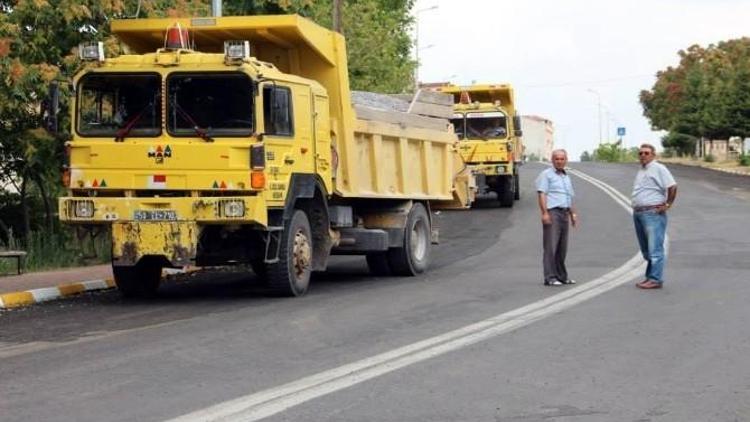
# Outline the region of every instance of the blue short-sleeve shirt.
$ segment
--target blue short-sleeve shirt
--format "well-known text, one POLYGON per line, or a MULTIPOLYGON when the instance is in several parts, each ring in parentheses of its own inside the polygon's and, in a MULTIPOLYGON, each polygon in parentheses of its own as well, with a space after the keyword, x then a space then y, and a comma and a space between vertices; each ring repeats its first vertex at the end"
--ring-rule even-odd
POLYGON ((536 188, 537 192, 541 192, 546 194, 546 199, 547 209, 558 208, 556 207, 571 208, 572 202, 574 195, 574 191, 570 177, 566 171, 557 172, 554 167, 550 167, 540 173, 536 180, 536 188))

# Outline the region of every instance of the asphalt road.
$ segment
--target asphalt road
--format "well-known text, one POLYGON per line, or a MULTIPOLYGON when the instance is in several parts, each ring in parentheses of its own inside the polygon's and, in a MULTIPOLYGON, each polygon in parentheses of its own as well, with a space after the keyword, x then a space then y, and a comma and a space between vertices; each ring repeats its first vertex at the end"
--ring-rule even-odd
MULTIPOLYGON (((316 274, 309 295, 296 300, 267 297, 252 276, 230 272, 203 274, 169 280, 155 301, 124 301, 113 291, 82 296, 0 314, 0 419, 4 421, 162 421, 205 409, 228 409, 280 393, 279 386, 300 385, 311 375, 338 371, 343 375, 316 391, 285 395, 267 421, 743 421, 750 420, 750 331, 746 322, 750 297, 750 178, 676 166, 672 168, 679 185, 678 201, 670 214, 670 253, 665 290, 642 292, 633 286, 635 279, 567 307, 547 306, 568 292, 574 298, 637 254, 630 216, 608 194, 579 178, 574 178, 581 225, 572 235, 568 266, 578 286, 542 287, 540 263, 541 231, 531 180, 542 167, 528 164, 522 170, 523 197, 512 210, 496 208, 490 198, 471 211, 442 212, 435 216, 441 228, 441 244, 436 247, 431 272, 416 278, 381 278, 369 276, 363 258, 337 258, 326 273, 316 274), (492 318, 538 303, 539 314, 511 320, 518 325, 446 350, 430 349, 427 357, 389 366, 373 376, 341 366, 369 359, 492 318), (346 374, 361 374, 343 385, 346 374)), ((572 166, 628 194, 636 166, 587 164, 572 166)))

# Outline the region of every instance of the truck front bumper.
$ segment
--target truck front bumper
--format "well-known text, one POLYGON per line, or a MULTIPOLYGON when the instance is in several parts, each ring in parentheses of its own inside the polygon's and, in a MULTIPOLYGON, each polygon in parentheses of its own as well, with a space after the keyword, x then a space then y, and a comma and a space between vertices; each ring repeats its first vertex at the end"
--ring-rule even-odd
POLYGON ((143 256, 162 256, 174 266, 185 266, 195 261, 198 241, 202 227, 209 225, 253 225, 261 229, 267 226, 267 205, 261 196, 247 197, 180 197, 176 198, 134 197, 64 197, 59 199, 59 215, 62 222, 75 225, 112 225, 112 256, 114 265, 135 265, 143 256))

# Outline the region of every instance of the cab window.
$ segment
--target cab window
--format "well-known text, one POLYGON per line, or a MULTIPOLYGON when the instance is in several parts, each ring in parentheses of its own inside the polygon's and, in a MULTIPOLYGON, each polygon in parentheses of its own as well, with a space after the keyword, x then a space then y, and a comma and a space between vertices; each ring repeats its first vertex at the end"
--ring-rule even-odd
POLYGON ((289 88, 272 85, 264 87, 263 92, 264 115, 265 131, 265 135, 288 136, 293 136, 293 113, 291 99, 291 91, 289 88))

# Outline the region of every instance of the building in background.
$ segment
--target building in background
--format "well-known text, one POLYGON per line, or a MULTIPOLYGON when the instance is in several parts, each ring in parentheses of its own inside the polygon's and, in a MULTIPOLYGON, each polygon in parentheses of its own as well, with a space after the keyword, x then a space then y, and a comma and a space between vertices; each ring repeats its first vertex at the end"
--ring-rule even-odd
POLYGON ((554 126, 552 121, 536 115, 523 115, 522 120, 524 154, 529 161, 549 161, 552 152, 554 148, 554 126))

